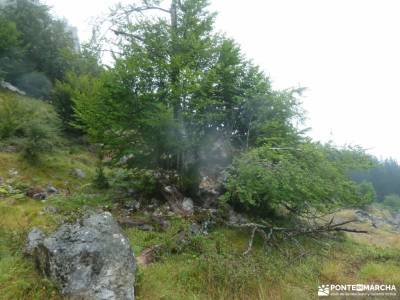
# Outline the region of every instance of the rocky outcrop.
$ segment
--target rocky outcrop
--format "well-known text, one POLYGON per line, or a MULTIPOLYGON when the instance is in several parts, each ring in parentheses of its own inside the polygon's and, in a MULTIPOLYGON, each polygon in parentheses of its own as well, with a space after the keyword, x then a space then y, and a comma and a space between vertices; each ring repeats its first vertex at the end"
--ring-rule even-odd
POLYGON ((109 212, 102 213, 92 213, 76 223, 63 225, 55 232, 47 237, 38 229, 32 230, 29 234, 25 252, 33 257, 40 271, 53 280, 59 288, 62 293, 70 299, 91 300, 134 300, 134 287, 135 259, 128 241, 123 235, 120 228, 109 212))
POLYGON ((10 91, 17 93, 21 95, 25 95, 27 94, 23 91, 19 89, 10 83, 5 81, 0 81, 0 87, 1 87, 10 91))
POLYGON ((384 211, 384 210, 380 211, 376 211, 378 210, 368 212, 364 210, 358 210, 354 213, 355 215, 359 221, 364 222, 370 223, 373 227, 378 228, 382 227, 383 226, 388 226, 395 230, 399 231, 400 229, 400 213, 384 211))
POLYGON ((183 194, 179 191, 177 187, 172 185, 167 185, 169 186, 163 186, 161 190, 161 192, 173 212, 182 215, 192 215, 194 212, 194 204, 192 199, 190 198, 185 198, 183 194))

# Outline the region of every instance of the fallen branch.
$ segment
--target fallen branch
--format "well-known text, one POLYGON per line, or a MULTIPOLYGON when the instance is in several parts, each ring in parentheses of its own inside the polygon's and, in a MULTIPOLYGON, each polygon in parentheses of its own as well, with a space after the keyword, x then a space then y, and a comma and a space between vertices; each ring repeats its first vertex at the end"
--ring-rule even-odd
POLYGON ((249 254, 252 248, 253 243, 255 234, 257 230, 257 227, 253 227, 250 240, 249 239, 249 244, 247 250, 242 254, 245 255, 249 254))
POLYGON ((256 232, 260 234, 264 241, 265 246, 273 237, 275 233, 281 233, 284 237, 284 239, 289 239, 295 241, 297 245, 301 246, 299 242, 294 238, 301 235, 316 235, 329 232, 341 232, 362 233, 366 234, 369 231, 347 228, 341 226, 349 224, 356 221, 355 219, 341 222, 334 224, 334 217, 327 223, 319 226, 303 228, 299 228, 277 227, 269 224, 265 222, 262 224, 253 223, 235 224, 228 224, 231 226, 241 228, 251 228, 251 233, 247 248, 243 255, 247 255, 251 252, 253 245, 256 232))

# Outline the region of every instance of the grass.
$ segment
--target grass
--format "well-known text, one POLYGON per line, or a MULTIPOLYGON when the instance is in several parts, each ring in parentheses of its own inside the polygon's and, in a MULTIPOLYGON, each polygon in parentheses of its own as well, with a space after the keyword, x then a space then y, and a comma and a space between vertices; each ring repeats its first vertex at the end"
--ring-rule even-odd
MULTIPOLYGON (((302 240, 307 255, 299 258, 299 250, 291 244, 282 244, 280 249, 269 248, 266 254, 258 242, 251 255, 243 258, 242 253, 246 248, 247 236, 238 231, 219 228, 202 240, 203 246, 195 251, 191 249, 181 253, 162 256, 160 260, 149 266, 141 268, 137 290, 139 299, 315 299, 318 285, 326 283, 340 283, 344 284, 372 282, 382 282, 398 284, 398 258, 400 254, 399 249, 386 249, 357 243, 348 236, 343 236, 339 241, 324 240, 322 245, 316 244, 311 240, 302 240), (388 275, 385 270, 393 272, 388 275), (376 273, 375 277, 367 275, 376 273)), ((160 239, 154 233, 140 232, 140 238, 132 231, 128 231, 128 235, 135 246, 136 253, 140 253, 141 249, 138 245, 160 243, 160 239)))
MULTIPOLYGON (((397 233, 382 229, 374 229, 366 224, 358 225, 365 229, 372 230, 372 235, 339 235, 336 240, 323 240, 302 239, 303 250, 292 243, 281 243, 278 248, 272 247, 263 250, 261 239, 256 239, 253 250, 249 256, 242 255, 248 244, 249 232, 221 227, 217 227, 206 236, 190 238, 186 244, 179 244, 176 238, 179 233, 187 230, 192 221, 188 219, 169 217, 170 227, 166 232, 152 232, 129 229, 124 230, 137 256, 146 248, 156 245, 163 245, 155 262, 145 267, 139 266, 136 278, 137 300, 224 299, 230 300, 277 299, 317 299, 316 295, 318 284, 343 283, 341 284, 379 282, 400 285, 400 239, 397 233)), ((17 153, 0 153, 0 177, 15 188, 15 193, 2 193, 0 185, 0 299, 62 299, 51 283, 37 272, 31 260, 23 256, 21 250, 28 231, 33 227, 38 227, 50 233, 70 214, 77 213, 84 206, 112 206, 112 194, 94 189, 91 185, 95 167, 95 158, 82 147, 68 146, 43 158, 41 165, 31 165, 20 159, 17 153), (50 183, 63 190, 70 190, 71 194, 52 197, 45 203, 26 198, 22 192, 24 188, 34 185, 44 186, 50 183), (70 173, 75 167, 85 171, 88 176, 83 179, 76 178, 70 173), (59 208, 59 213, 49 214, 43 212, 43 208, 49 205, 59 208), (9 169, 18 169, 18 176, 9 176, 9 169)), ((341 217, 351 218, 353 212, 345 211, 341 217)), ((138 214, 136 218, 147 218, 142 214, 138 214)))
POLYGON ((27 200, 16 204, 8 204, 4 201, 0 201, 0 299, 8 300, 15 299, 61 299, 53 285, 45 278, 40 275, 36 270, 32 261, 23 256, 22 251, 27 232, 31 227, 38 226, 47 231, 53 230, 56 223, 52 216, 40 214, 43 204, 31 200, 27 200))
POLYGON ((82 149, 78 149, 73 151, 59 150, 54 153, 43 156, 41 160, 40 164, 33 165, 28 162, 15 153, 8 153, 0 152, 0 173, 3 177, 7 177, 10 170, 16 170, 18 174, 15 179, 30 185, 40 185, 45 186, 51 183, 53 185, 60 189, 76 190, 85 184, 89 184, 94 175, 94 164, 92 155, 82 149), (86 178, 78 178, 73 174, 73 170, 77 168, 80 169, 86 173, 86 178))
POLYGON ((362 266, 360 270, 360 277, 367 282, 373 282, 385 284, 393 284, 399 286, 400 284, 400 263, 395 264, 392 260, 389 262, 369 262, 362 266))

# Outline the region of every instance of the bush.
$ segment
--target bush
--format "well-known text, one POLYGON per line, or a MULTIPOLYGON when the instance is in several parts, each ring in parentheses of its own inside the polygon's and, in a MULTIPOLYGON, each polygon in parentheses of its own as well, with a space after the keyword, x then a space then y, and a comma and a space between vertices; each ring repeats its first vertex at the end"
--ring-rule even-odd
POLYGON ((74 111, 73 110, 73 102, 72 98, 74 93, 74 89, 76 89, 77 81, 76 77, 72 73, 67 75, 66 81, 57 81, 52 92, 51 97, 51 101, 59 115, 62 121, 63 129, 68 131, 72 133, 79 133, 78 129, 74 128, 71 124, 73 120, 74 111))
MULTIPOLYGON (((310 208, 325 211, 335 207, 346 206, 362 205, 371 201, 374 193, 364 184, 361 188, 348 178, 348 166, 356 167, 355 162, 349 163, 349 156, 347 150, 342 152, 331 147, 309 143, 305 143, 296 147, 279 149, 265 146, 249 151, 236 160, 228 174, 226 185, 227 191, 221 200, 227 201, 240 208, 259 215, 266 215, 274 213, 279 207, 285 207, 294 212, 301 213, 309 210, 310 208)), ((357 166, 362 167, 365 162, 362 158, 357 166)))
POLYGON ((132 189, 136 191, 141 193, 148 198, 153 197, 157 192, 157 182, 156 177, 153 171, 144 169, 140 169, 136 168, 132 169, 114 168, 107 177, 108 177, 108 182, 111 187, 116 188, 127 190, 132 189))
POLYGON ((393 209, 400 210, 400 196, 397 194, 392 194, 385 196, 385 197, 383 201, 383 205, 393 209))
POLYGON ((44 73, 36 72, 36 71, 25 74, 21 76, 14 82, 17 87, 25 92, 30 95, 37 98, 46 99, 49 97, 52 89, 52 83, 44 73))
POLYGON ((12 144, 17 146, 22 152, 23 156, 29 160, 33 161, 38 159, 40 154, 51 151, 57 143, 59 138, 59 128, 60 122, 57 115, 51 106, 41 101, 17 96, 10 93, 8 94, 0 94, 0 141, 4 144, 8 145, 12 144))

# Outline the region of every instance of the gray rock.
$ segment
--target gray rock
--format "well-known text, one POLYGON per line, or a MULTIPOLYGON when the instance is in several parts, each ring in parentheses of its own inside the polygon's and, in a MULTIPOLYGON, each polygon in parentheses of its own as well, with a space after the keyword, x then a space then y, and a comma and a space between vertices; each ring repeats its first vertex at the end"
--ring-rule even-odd
POLYGON ((59 193, 58 189, 51 185, 48 185, 47 188, 47 192, 51 194, 55 194, 59 193))
POLYGON ((10 83, 5 81, 1 81, 0 84, 1 87, 5 89, 7 89, 13 92, 17 93, 21 95, 25 95, 27 94, 23 91, 19 89, 10 83))
POLYGON ((127 217, 123 218, 119 218, 118 220, 118 223, 121 227, 126 228, 137 228, 144 231, 154 231, 154 227, 146 222, 147 221, 136 219, 134 219, 127 217))
POLYGON ((17 170, 13 168, 14 169, 10 169, 9 172, 8 170, 9 176, 14 177, 18 175, 19 174, 17 170))
POLYGON ((203 233, 202 230, 202 226, 201 226, 198 224, 194 223, 189 226, 189 231, 190 235, 197 236, 197 235, 201 235, 203 233))
POLYGON ((63 225, 54 233, 45 238, 40 231, 34 230, 29 235, 25 253, 32 255, 38 267, 44 274, 52 279, 64 295, 70 299, 83 300, 134 300, 134 276, 136 265, 134 256, 128 241, 123 235, 120 228, 109 212, 93 213, 77 223, 63 225))
POLYGON ((357 221, 370 223, 373 227, 378 228, 382 227, 383 226, 389 226, 393 228, 391 229, 399 230, 400 228, 400 213, 398 216, 394 211, 390 214, 386 215, 375 215, 373 212, 369 213, 363 210, 358 210, 354 212, 357 218, 359 220, 357 221))
POLYGON ((134 200, 132 201, 126 202, 124 205, 124 209, 126 209, 129 213, 137 211, 140 209, 141 205, 139 201, 134 200))
POLYGON ((213 173, 208 170, 200 170, 200 176, 201 174, 198 192, 199 199, 201 200, 203 207, 216 207, 218 203, 218 198, 221 196, 223 188, 223 180, 224 172, 220 171, 216 171, 213 173))
POLYGON ((182 208, 185 212, 189 214, 193 214, 194 210, 194 204, 192 199, 190 198, 184 198, 182 204, 182 208))
POLYGON ((85 178, 86 176, 85 172, 78 168, 76 168, 76 170, 75 168, 73 172, 74 176, 75 176, 79 178, 85 178))
POLYGON ((59 209, 53 206, 48 206, 42 209, 43 214, 44 213, 47 214, 55 214, 59 212, 59 209))
POLYGON ((39 245, 39 244, 43 243, 43 241, 45 237, 44 233, 40 230, 36 228, 35 228, 31 230, 32 231, 28 234, 27 241, 27 242, 23 251, 24 253, 28 255, 32 255, 34 251, 39 245))
POLYGON ((45 192, 42 192, 34 194, 32 198, 36 200, 46 200, 48 198, 48 194, 45 192))
POLYGON ((231 208, 229 210, 229 218, 228 223, 231 224, 235 225, 239 224, 243 224, 248 222, 248 220, 246 217, 241 214, 236 212, 231 208))

